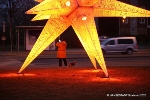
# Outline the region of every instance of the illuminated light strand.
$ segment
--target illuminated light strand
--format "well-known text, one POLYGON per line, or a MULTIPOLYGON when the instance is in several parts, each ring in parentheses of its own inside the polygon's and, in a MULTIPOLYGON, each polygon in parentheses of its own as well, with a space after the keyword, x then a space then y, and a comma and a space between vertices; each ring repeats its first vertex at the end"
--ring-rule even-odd
POLYGON ((33 20, 38 20, 49 19, 41 34, 32 49, 21 68, 19 71, 19 73, 23 71, 42 51, 60 35, 65 30, 66 30, 71 24, 78 37, 86 51, 91 61, 95 68, 96 70, 96 59, 100 65, 106 76, 108 76, 108 74, 105 63, 104 59, 98 38, 98 36, 94 20, 94 17, 125 17, 123 16, 130 17, 150 17, 150 11, 143 9, 115 0, 36 0, 41 3, 26 12, 28 14, 36 14, 38 15, 33 18, 33 20), (40 49, 39 51, 37 50, 40 49))
MULTIPOLYGON (((95 57, 93 55, 93 50, 92 52, 91 47, 88 47, 90 46, 86 43, 87 39, 84 34, 79 34, 82 32, 78 32, 75 27, 75 26, 72 25, 75 32, 81 43, 85 49, 85 50, 89 57, 95 69, 97 69, 95 57), (84 41, 85 41, 85 42, 84 43, 84 41)), ((72 19, 74 21, 78 20, 76 18, 76 20, 72 19)))
POLYGON ((34 0, 37 2, 43 2, 45 0, 34 0))
POLYGON ((67 1, 66 4, 66 6, 70 6, 71 5, 70 1, 67 1))
MULTIPOLYGON (((80 35, 80 37, 82 37, 84 41, 81 41, 85 43, 82 43, 88 45, 91 52, 90 52, 93 56, 95 59, 96 57, 96 59, 101 66, 107 76, 108 76, 108 75, 105 63, 103 57, 102 52, 100 48, 100 44, 98 39, 98 35, 94 33, 97 33, 96 27, 94 21, 94 17, 93 17, 94 15, 90 12, 93 12, 93 9, 91 8, 85 8, 87 7, 83 8, 84 7, 80 8, 78 8, 78 10, 76 10, 76 12, 73 12, 69 17, 70 20, 72 20, 73 25, 72 23, 73 29, 77 32, 75 33, 80 33, 76 36, 80 35), (86 14, 86 16, 88 16, 86 23, 84 19, 83 22, 80 17, 82 17, 83 14, 82 13, 86 14), (78 19, 74 20, 76 21, 73 20, 75 16, 78 16, 78 19), (81 11, 79 13, 78 11, 81 11), (82 11, 80 10, 82 9, 82 11), (77 15, 77 11, 78 13, 77 15), (87 11, 87 15, 86 13, 87 11)), ((93 61, 94 64, 94 59, 93 61)), ((86 47, 85 49, 87 49, 86 47)))
POLYGON ((45 48, 48 48, 46 47, 50 45, 48 44, 51 44, 57 37, 61 35, 63 31, 70 26, 70 22, 67 18, 61 19, 63 18, 59 18, 55 19, 49 19, 47 23, 39 37, 33 47, 29 54, 24 63, 19 71, 20 74, 25 68, 26 67, 42 52, 45 48), (51 33, 50 31, 51 29, 51 33), (53 34, 54 33, 56 34, 53 34))
POLYGON ((82 12, 81 14, 77 14, 75 13, 81 10, 79 8, 78 10, 70 15, 69 18, 72 22, 72 25, 75 32, 79 38, 88 55, 91 61, 95 68, 96 69, 97 69, 96 64, 95 58, 93 52, 94 54, 93 50, 94 52, 93 48, 94 49, 92 45, 92 42, 88 42, 90 41, 90 37, 88 37, 89 33, 86 31, 84 23, 85 24, 85 22, 84 22, 85 20, 82 20, 82 12), (76 20, 74 20, 74 16, 78 16, 76 20))
POLYGON ((38 14, 32 19, 32 21, 41 20, 48 19, 52 16, 50 15, 48 15, 38 14))
POLYGON ((105 17, 109 17, 107 16, 112 17, 124 17, 122 16, 131 17, 150 17, 150 11, 137 7, 131 5, 115 0, 108 0, 110 1, 106 3, 106 1, 109 1, 107 0, 100 0, 99 3, 98 2, 94 8, 94 13, 95 17, 100 17, 98 16, 105 17), (110 2, 111 1, 113 2, 110 2))
POLYGON ((95 69, 97 69, 95 57, 94 58, 93 53, 90 48, 86 43, 87 42, 82 42, 87 40, 86 39, 84 36, 80 36, 83 35, 79 33, 81 32, 79 32, 75 29, 74 28, 73 26, 73 28, 75 32, 81 43, 85 49, 85 50, 91 61, 95 69))
POLYGON ((51 0, 47 0, 47 1, 42 2, 38 5, 34 7, 25 13, 30 14, 38 14, 53 15, 51 14, 60 15, 58 14, 68 16, 72 11, 78 7, 78 5, 76 1, 77 0, 70 0, 70 6, 66 6, 66 0, 60 0, 62 1, 57 0, 55 1, 51 0))

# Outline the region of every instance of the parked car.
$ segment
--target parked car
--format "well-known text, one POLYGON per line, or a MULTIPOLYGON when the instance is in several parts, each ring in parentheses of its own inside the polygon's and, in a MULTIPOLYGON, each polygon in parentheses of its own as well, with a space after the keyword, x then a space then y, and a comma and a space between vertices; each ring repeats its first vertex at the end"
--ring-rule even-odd
POLYGON ((138 47, 136 38, 134 37, 118 37, 114 38, 110 38, 106 39, 101 43, 101 47, 103 52, 103 54, 108 53, 117 53, 128 54, 132 54, 134 52, 138 51, 138 47))

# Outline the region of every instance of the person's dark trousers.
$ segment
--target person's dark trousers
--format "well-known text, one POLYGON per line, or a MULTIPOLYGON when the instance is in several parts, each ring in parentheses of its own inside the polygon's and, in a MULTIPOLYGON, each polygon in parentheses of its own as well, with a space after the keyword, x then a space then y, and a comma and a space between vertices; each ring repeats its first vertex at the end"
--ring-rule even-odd
POLYGON ((67 63, 66 58, 59 58, 59 66, 62 66, 62 59, 64 61, 64 65, 67 66, 67 63))

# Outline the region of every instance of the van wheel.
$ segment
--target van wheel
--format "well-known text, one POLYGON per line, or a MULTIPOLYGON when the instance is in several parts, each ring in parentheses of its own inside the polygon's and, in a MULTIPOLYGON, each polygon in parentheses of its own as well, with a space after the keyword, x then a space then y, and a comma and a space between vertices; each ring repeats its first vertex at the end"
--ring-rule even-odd
POLYGON ((131 55, 133 52, 133 50, 132 49, 128 49, 126 53, 127 54, 131 55))

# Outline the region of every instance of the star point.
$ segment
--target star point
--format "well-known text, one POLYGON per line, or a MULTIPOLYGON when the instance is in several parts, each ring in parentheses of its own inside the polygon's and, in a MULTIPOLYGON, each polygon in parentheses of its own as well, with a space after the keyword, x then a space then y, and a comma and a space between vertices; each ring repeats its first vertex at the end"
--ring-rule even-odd
POLYGON ((81 42, 91 61, 96 70, 97 69, 96 62, 97 61, 100 65, 106 76, 107 78, 108 74, 106 66, 102 52, 99 41, 95 23, 94 21, 94 17, 125 17, 150 17, 150 11, 143 9, 115 0, 35 0, 41 3, 26 12, 28 14, 38 14, 31 20, 39 20, 48 19, 48 20, 38 39, 37 40, 29 54, 21 68, 20 67, 19 73, 23 71, 41 52, 59 36, 70 26, 72 26, 76 34, 81 42))

